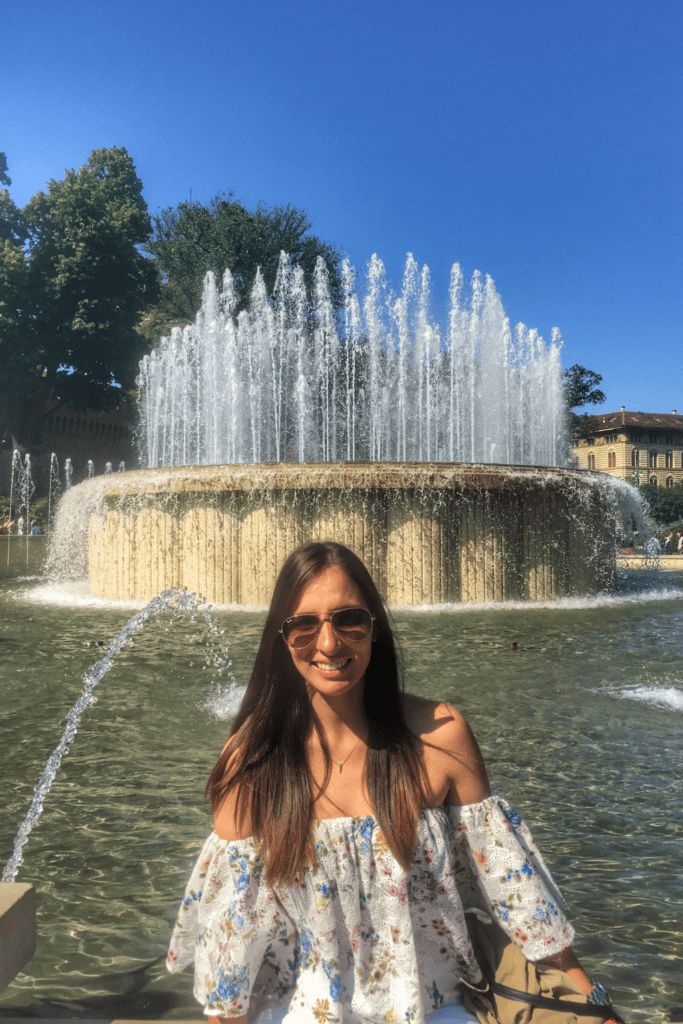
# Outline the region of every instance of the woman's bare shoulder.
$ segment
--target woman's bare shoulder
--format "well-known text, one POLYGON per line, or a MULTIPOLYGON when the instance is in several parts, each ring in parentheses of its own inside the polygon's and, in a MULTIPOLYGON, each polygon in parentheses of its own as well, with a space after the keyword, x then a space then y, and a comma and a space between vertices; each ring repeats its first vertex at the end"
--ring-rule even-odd
POLYGON ((429 742, 439 746, 443 743, 447 748, 457 741, 461 734, 469 729, 465 718, 457 708, 444 702, 428 699, 417 695, 405 693, 403 697, 403 708, 406 721, 411 731, 429 742))
MULTIPOLYGON (((252 823, 248 801, 240 800, 240 790, 239 786, 233 786, 228 791, 222 802, 214 811, 214 825, 216 833, 220 839, 231 841, 249 838, 253 833, 252 823)), ((234 743, 234 738, 230 738, 223 749, 223 753, 233 743, 233 749, 226 764, 224 775, 230 777, 239 765, 240 761, 240 754, 238 745, 234 743)))
POLYGON ((404 694, 404 715, 409 729, 422 740, 426 765, 429 773, 438 777, 438 785, 434 786, 435 791, 447 791, 446 803, 460 805, 478 802, 489 795, 490 788, 484 760, 476 740, 463 714, 455 707, 445 702, 430 700, 411 694, 404 694))

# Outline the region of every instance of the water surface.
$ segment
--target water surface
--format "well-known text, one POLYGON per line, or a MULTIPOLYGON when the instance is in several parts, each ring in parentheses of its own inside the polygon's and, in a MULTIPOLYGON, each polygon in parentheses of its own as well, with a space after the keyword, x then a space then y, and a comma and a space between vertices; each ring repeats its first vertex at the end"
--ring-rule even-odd
MULTIPOLYGON (((565 895, 578 936, 575 947, 589 971, 603 979, 627 1019, 643 1021, 683 1020, 683 773, 683 572, 632 575, 611 598, 540 606, 394 611, 410 691, 452 702, 466 714, 485 752, 493 785, 526 818, 565 895)), ((202 799, 205 781, 225 740, 228 725, 211 711, 214 688, 202 655, 202 630, 190 635, 182 623, 152 622, 119 657, 95 692, 99 701, 87 710, 26 847, 17 879, 35 885, 38 905, 38 944, 33 961, 0 997, 0 1016, 138 1017, 198 1018, 202 1015, 191 994, 191 974, 168 976, 163 961, 186 877, 212 822, 202 799)), ((99 603, 28 580, 0 583, 0 777, 3 781, 0 827, 0 864, 5 864, 47 758, 62 736, 66 714, 81 692, 82 676, 134 612, 135 606, 99 603)), ((225 629, 237 682, 247 682, 265 613, 224 608, 211 614, 225 629)))

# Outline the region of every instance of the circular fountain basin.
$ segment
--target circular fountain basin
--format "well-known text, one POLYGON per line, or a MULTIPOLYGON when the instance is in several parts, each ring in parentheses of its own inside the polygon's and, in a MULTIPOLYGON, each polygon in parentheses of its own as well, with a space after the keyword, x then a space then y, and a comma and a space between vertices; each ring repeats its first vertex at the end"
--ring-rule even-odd
POLYGON ((88 534, 87 568, 91 595, 112 599, 147 600, 171 586, 202 594, 212 604, 268 605, 277 574, 288 554, 306 540, 336 540, 349 546, 365 561, 388 605, 430 605, 454 602, 535 601, 605 589, 615 577, 614 516, 607 489, 596 486, 596 477, 575 470, 473 464, 357 462, 203 466, 134 471, 90 479, 68 491, 63 515, 72 522, 76 505, 88 534))

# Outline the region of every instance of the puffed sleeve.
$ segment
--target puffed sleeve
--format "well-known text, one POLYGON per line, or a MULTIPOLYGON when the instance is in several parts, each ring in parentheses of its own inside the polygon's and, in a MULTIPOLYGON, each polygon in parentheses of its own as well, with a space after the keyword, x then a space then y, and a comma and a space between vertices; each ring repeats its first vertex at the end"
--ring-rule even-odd
POLYGON ((263 860, 252 839, 230 842, 219 839, 214 831, 207 839, 189 879, 172 936, 167 961, 167 969, 174 973, 194 963, 194 996, 208 1015, 230 1017, 246 1014, 255 988, 263 988, 255 982, 261 968, 282 992, 293 987, 297 966, 295 929, 271 887, 265 884, 263 860))
POLYGON ((539 852, 527 826, 504 799, 493 793, 478 804, 448 807, 449 818, 454 830, 454 865, 457 885, 465 908, 472 905, 488 912, 522 948, 528 959, 538 960, 551 955, 570 945, 574 937, 574 930, 564 915, 564 902, 539 852))

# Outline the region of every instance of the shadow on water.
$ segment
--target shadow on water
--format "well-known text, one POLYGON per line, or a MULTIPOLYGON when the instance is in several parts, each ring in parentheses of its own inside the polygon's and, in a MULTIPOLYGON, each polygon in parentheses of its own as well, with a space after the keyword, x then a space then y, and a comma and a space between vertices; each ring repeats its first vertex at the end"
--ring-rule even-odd
MULTIPOLYGON (((630 575, 608 599, 543 606, 394 611, 410 691, 452 702, 465 712, 484 750, 493 784, 527 818, 568 902, 577 934, 576 948, 590 972, 602 978, 628 1020, 683 1021, 683 945, 680 840, 683 824, 683 589, 679 573, 630 575)), ((85 707, 77 736, 62 763, 26 848, 17 880, 34 883, 38 900, 38 949, 28 967, 0 997, 0 1016, 199 1018, 189 975, 167 975, 163 961, 185 879, 211 823, 202 799, 204 783, 225 739, 227 722, 217 717, 223 707, 202 631, 188 631, 187 622, 158 622, 147 626, 118 656, 99 689, 97 705, 85 707)), ((64 731, 65 717, 82 690, 82 677, 134 613, 135 608, 42 601, 39 584, 13 582, 0 588, 4 642, 1 646, 0 777, 4 778, 0 860, 6 861, 47 759, 64 731)), ((228 639, 236 683, 247 682, 265 613, 218 608, 210 616, 228 639)))

